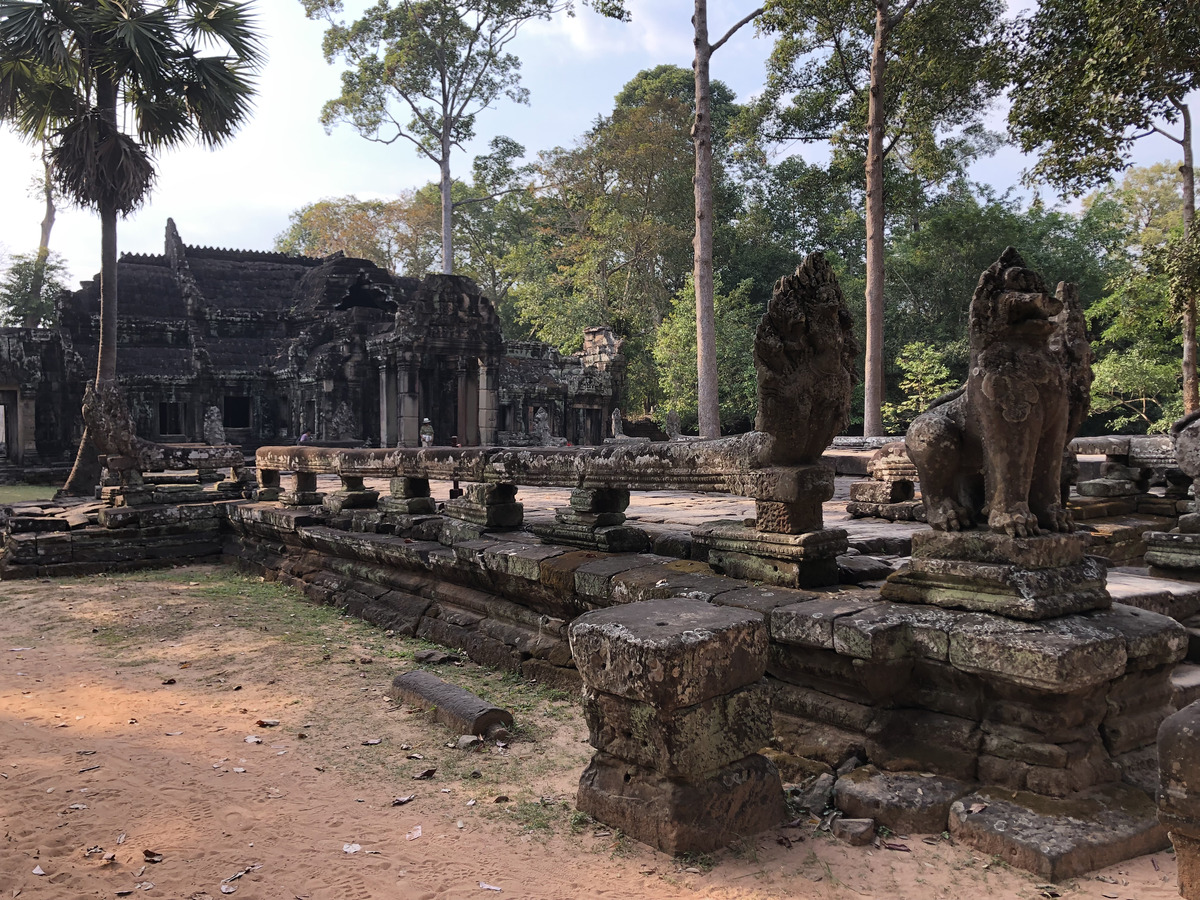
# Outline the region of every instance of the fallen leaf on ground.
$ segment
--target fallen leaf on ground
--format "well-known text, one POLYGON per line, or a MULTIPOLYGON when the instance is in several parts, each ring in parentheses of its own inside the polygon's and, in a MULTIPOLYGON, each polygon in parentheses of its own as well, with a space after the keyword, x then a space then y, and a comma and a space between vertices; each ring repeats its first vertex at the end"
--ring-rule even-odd
POLYGON ((911 852, 910 848, 904 844, 896 842, 885 842, 885 846, 888 850, 907 852, 911 852))
POLYGON ((416 796, 414 793, 409 795, 394 798, 392 802, 392 806, 402 806, 414 800, 416 796))
POLYGON ((382 738, 373 738, 371 739, 367 739, 362 741, 362 745, 366 746, 370 746, 377 745, 382 743, 382 738))
POLYGON ((162 861, 163 857, 162 853, 154 850, 143 850, 144 860, 149 863, 158 863, 162 861))
POLYGON ((361 845, 357 843, 345 843, 343 846, 343 852, 350 854, 355 853, 361 850, 361 845))
POLYGON ((173 732, 168 732, 164 734, 167 736, 177 736, 182 734, 184 732, 180 731, 177 731, 173 732))
POLYGON ((169 678, 162 681, 162 685, 172 685, 177 683, 176 678, 169 678))
POLYGON ((224 894, 231 894, 237 891, 237 885, 227 884, 222 884, 220 887, 221 892, 224 894))
POLYGON ((424 756, 418 753, 411 753, 406 757, 411 760, 423 760, 424 756))
POLYGON ((73 810, 85 810, 88 808, 86 804, 80 803, 72 804, 67 808, 73 810))
POLYGON ((406 839, 410 841, 418 839, 422 836, 422 827, 419 824, 406 834, 406 839))
POLYGON ((481 889, 489 891, 500 892, 502 889, 499 887, 491 885, 485 882, 480 881, 479 885, 481 889))
POLYGON ((248 736, 244 739, 244 742, 252 744, 262 744, 262 739, 252 735, 248 736))
POLYGON ((32 874, 43 876, 47 873, 38 865, 32 870, 32 874))
POLYGON ((269 719, 259 719, 256 723, 257 726, 265 728, 270 727, 274 727, 280 725, 279 720, 269 719))
POLYGON ((431 768, 424 770, 420 773, 413 776, 413 780, 424 780, 432 778, 436 772, 436 768, 431 768))
POLYGON ((977 813, 987 809, 989 805, 977 802, 972 804, 967 808, 967 812, 971 814, 977 813))

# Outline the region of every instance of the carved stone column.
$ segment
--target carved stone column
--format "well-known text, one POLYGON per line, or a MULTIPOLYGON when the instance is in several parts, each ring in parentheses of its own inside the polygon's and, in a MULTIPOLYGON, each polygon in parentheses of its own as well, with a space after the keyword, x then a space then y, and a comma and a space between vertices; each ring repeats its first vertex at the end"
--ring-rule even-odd
POLYGON ((397 374, 394 364, 386 363, 379 367, 380 436, 380 445, 384 447, 391 447, 395 445, 399 436, 397 417, 397 374))

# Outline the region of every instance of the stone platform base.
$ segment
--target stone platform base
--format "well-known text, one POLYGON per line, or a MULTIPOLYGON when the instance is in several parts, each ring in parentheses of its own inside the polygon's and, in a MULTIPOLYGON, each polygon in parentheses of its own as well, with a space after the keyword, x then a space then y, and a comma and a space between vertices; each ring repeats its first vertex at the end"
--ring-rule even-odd
POLYGON ((650 539, 646 532, 638 528, 626 525, 616 525, 595 527, 557 522, 533 522, 528 529, 546 542, 602 552, 619 553, 629 552, 638 553, 647 552, 650 548, 650 539))
POLYGON ((581 777, 577 801, 578 809, 644 843, 670 854, 715 851, 742 837, 747 837, 782 824, 785 815, 782 785, 775 765, 757 753, 720 769, 702 780, 686 782, 675 780, 604 753, 596 753, 581 777))
POLYGON ((1105 588, 1105 564, 1097 558, 1083 555, 1083 540, 1075 535, 1051 534, 1028 538, 1014 538, 985 531, 949 532, 930 531, 914 533, 911 563, 891 576, 880 593, 887 600, 993 613, 1020 620, 1037 621, 1111 606, 1111 600, 1105 588))
POLYGON ((1148 531, 1142 536, 1146 543, 1145 561, 1151 568, 1152 574, 1160 574, 1169 577, 1200 579, 1200 533, 1180 533, 1157 531, 1148 531))
POLYGON ((901 502, 887 503, 860 501, 851 501, 846 504, 847 513, 853 518, 882 518, 891 521, 926 521, 926 510, 922 500, 910 500, 901 502))
POLYGON ((848 548, 847 533, 841 529, 831 529, 800 534, 787 534, 761 531, 741 525, 716 525, 693 531, 693 544, 706 551, 709 564, 717 571, 730 577, 787 587, 817 587, 837 584, 839 580, 837 557, 848 548))
POLYGON ((1033 794, 984 788, 955 802, 950 808, 949 831, 955 839, 1046 879, 1058 881, 1170 846, 1166 829, 1157 821, 1155 803, 1142 791, 1125 784, 1109 784, 1070 798, 1056 800, 1033 794))

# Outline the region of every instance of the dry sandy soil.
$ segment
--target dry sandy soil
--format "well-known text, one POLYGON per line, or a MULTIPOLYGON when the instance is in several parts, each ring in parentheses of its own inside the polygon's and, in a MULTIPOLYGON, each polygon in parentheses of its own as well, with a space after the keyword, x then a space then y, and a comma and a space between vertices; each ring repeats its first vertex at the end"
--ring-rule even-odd
POLYGON ((1174 857, 1162 852, 1052 887, 937 836, 891 836, 893 848, 847 848, 806 822, 712 856, 672 860, 574 812, 574 786, 590 752, 575 700, 468 663, 441 674, 513 710, 519 725, 510 745, 473 753, 446 747, 457 738, 421 711, 393 704, 384 693, 393 674, 411 667, 419 642, 399 639, 300 600, 294 592, 216 567, 194 567, 144 575, 0 583, 0 898, 168 897, 363 900, 367 898, 729 898, 1109 898, 1176 898, 1174 857))

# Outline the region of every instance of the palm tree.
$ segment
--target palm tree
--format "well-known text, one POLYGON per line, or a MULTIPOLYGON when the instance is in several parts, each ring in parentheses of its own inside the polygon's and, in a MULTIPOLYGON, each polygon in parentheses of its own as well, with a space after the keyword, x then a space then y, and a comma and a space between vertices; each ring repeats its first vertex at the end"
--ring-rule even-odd
POLYGON ((262 62, 262 47, 247 3, 230 0, 0 0, 0 119, 31 140, 48 139, 55 180, 64 195, 82 207, 96 209, 101 219, 100 337, 96 377, 84 400, 85 431, 74 469, 63 491, 69 494, 89 491, 93 483, 83 483, 92 443, 100 453, 135 456, 132 422, 116 382, 117 272, 117 219, 134 211, 146 199, 155 178, 153 154, 195 138, 212 148, 226 141, 250 114, 254 71, 262 62))

